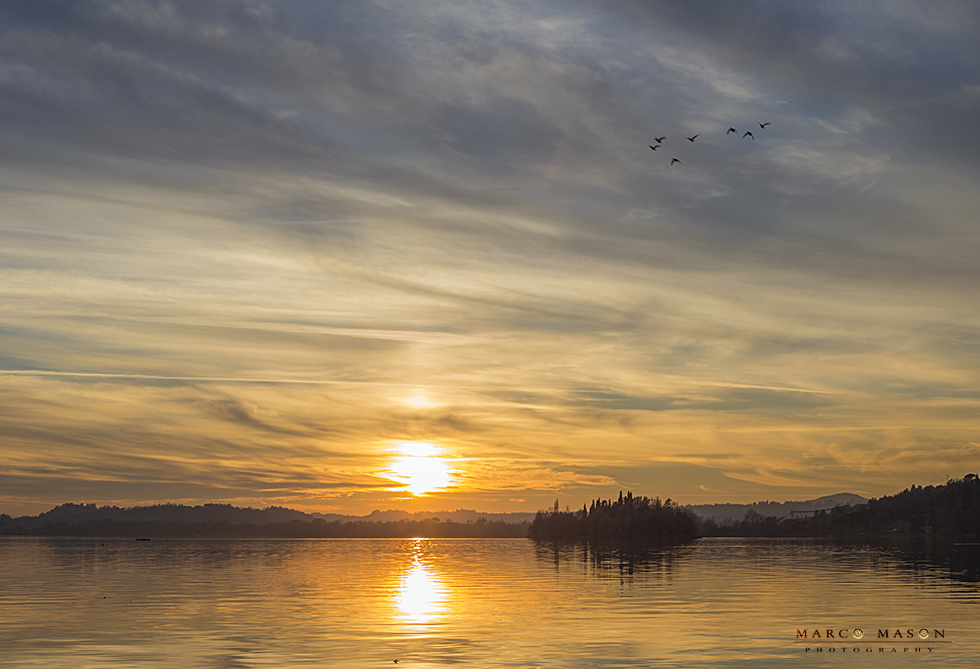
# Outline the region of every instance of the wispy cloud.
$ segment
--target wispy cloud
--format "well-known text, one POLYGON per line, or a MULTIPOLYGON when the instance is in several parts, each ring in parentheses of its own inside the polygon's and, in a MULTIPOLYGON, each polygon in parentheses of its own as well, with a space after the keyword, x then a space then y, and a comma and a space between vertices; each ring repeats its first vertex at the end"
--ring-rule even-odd
POLYGON ((977 7, 966 1, 784 4, 677 0, 546 3, 498 0, 473 6, 452 2, 295 2, 109 0, 105 2, 13 3, 0 8, 0 400, 1 470, 6 508, 39 510, 63 493, 93 501, 224 500, 358 510, 394 504, 385 448, 397 440, 438 441, 466 466, 460 488, 409 503, 458 507, 511 498, 532 507, 614 493, 624 486, 693 503, 703 495, 791 497, 849 487, 876 494, 957 474, 977 451, 979 236, 975 224, 980 136, 974 121, 980 83, 977 7))

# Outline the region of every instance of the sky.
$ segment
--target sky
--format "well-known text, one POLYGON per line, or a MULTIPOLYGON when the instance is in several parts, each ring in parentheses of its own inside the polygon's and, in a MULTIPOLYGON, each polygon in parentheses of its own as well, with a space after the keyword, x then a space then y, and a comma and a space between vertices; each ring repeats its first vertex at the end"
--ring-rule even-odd
POLYGON ((460 0, 55 0, 0 3, 0 513, 35 514, 67 501, 118 505, 223 503, 361 515, 374 509, 526 511, 616 496, 621 489, 689 504, 801 500, 844 491, 877 497, 980 469, 980 7, 964 1, 460 0))

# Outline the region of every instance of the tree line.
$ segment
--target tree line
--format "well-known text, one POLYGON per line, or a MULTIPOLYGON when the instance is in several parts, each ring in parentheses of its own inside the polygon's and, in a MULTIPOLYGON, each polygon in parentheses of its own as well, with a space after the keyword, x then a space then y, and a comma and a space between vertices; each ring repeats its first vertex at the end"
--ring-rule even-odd
POLYGON ((750 509, 742 521, 721 523, 702 518, 672 501, 620 493, 618 500, 597 499, 577 511, 560 511, 557 500, 553 509, 539 512, 531 523, 512 523, 481 518, 474 522, 455 522, 436 518, 381 521, 349 520, 329 521, 286 508, 248 509, 212 504, 196 507, 168 504, 127 509, 68 503, 34 517, 13 518, 0 513, 0 535, 140 537, 419 538, 496 538, 529 537, 535 540, 603 544, 631 542, 687 540, 699 536, 730 536, 861 537, 921 535, 953 539, 980 538, 980 477, 971 473, 961 479, 951 479, 941 486, 912 486, 895 495, 869 500, 867 504, 819 511, 809 518, 764 516, 750 509))
POLYGON ((754 536, 845 537, 921 535, 954 539, 980 536, 980 478, 975 474, 969 474, 961 479, 949 479, 945 484, 925 487, 914 485, 895 495, 869 500, 866 505, 849 507, 843 506, 825 511, 819 511, 809 518, 791 518, 765 517, 750 509, 742 521, 720 524, 708 519, 700 519, 698 533, 704 536, 754 536))
POLYGON ((553 509, 539 512, 528 528, 528 536, 533 540, 560 542, 586 542, 592 544, 610 544, 652 541, 668 542, 689 540, 697 536, 697 518, 693 513, 680 507, 669 498, 663 502, 658 498, 638 497, 629 492, 624 496, 621 491, 617 501, 597 499, 577 511, 560 511, 557 499, 553 509))
POLYGON ((169 504, 127 509, 116 507, 98 507, 94 505, 65 504, 35 517, 12 518, 8 515, 0 515, 0 535, 48 536, 133 537, 139 538, 178 537, 357 538, 502 538, 525 537, 529 523, 512 523, 481 518, 473 522, 456 522, 435 518, 382 521, 344 520, 329 521, 292 510, 275 507, 264 509, 243 509, 226 505, 207 505, 196 507, 169 504))

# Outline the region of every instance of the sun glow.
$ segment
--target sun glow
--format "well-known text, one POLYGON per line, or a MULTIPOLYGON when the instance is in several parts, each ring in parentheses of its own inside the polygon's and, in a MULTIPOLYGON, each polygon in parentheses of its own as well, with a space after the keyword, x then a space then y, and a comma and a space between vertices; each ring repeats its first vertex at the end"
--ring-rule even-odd
POLYGON ((429 442, 399 442, 399 448, 401 455, 395 458, 391 464, 391 477, 406 484, 406 489, 417 497, 452 485, 452 466, 443 456, 442 450, 429 442))
POLYGON ((435 406, 435 403, 429 399, 426 395, 420 394, 404 399, 405 403, 418 408, 430 408, 435 406))

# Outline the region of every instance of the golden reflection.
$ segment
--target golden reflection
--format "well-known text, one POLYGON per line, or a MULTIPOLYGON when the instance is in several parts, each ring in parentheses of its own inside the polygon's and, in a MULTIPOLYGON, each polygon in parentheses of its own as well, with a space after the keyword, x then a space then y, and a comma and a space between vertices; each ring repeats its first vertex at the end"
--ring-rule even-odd
POLYGON ((449 461, 443 457, 443 450, 428 442, 399 442, 400 455, 392 461, 389 475, 394 479, 404 483, 408 491, 417 496, 451 486, 453 471, 449 461))
POLYGON ((422 624, 429 622, 445 609, 446 589, 441 580, 427 568, 416 562, 401 580, 396 598, 397 605, 404 618, 411 622, 422 624))

